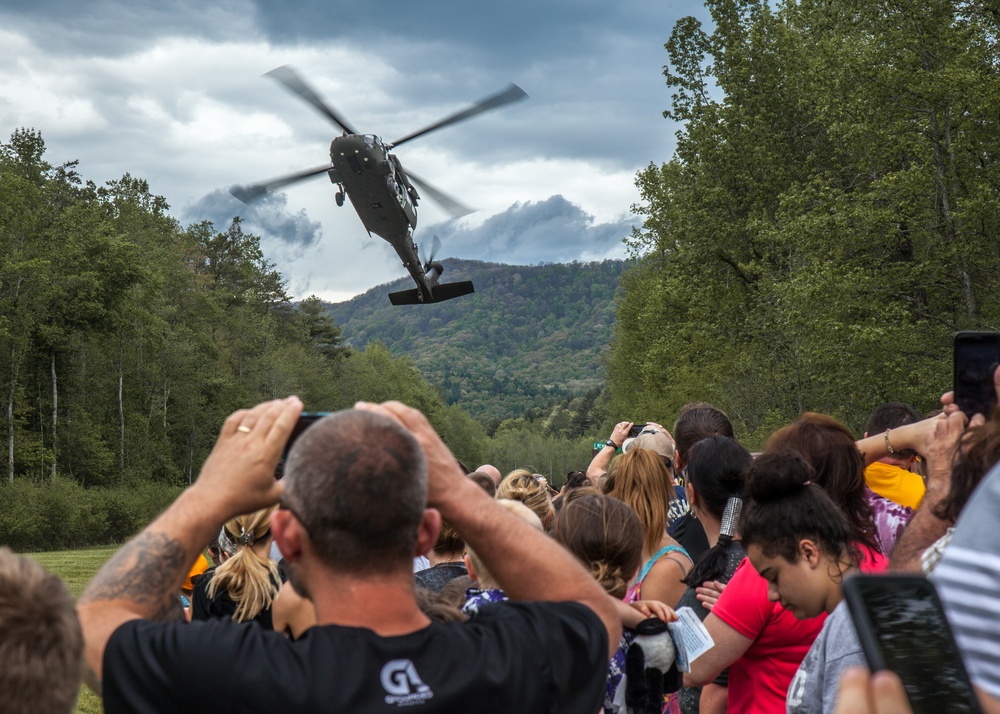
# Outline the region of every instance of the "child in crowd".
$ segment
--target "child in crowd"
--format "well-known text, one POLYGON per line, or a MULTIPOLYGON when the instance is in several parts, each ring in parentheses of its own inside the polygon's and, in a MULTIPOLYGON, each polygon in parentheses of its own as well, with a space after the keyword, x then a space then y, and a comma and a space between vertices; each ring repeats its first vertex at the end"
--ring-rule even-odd
MULTIPOLYGON (((637 515, 629 506, 616 499, 588 489, 578 489, 574 497, 561 508, 555 519, 551 533, 552 537, 576 556, 610 595, 620 600, 625 597, 630 582, 638 571, 641 562, 643 531, 637 515)), ((633 629, 653 611, 664 620, 676 620, 676 615, 662 603, 640 603, 637 608, 630 607, 621 609, 624 629, 619 647, 609 661, 607 688, 604 707, 607 714, 618 711, 623 698, 619 688, 625 669, 625 659, 628 648, 634 639, 633 629)))
POLYGON ((844 515, 822 488, 815 483, 815 471, 795 452, 775 452, 762 455, 751 467, 748 483, 748 502, 740 524, 740 530, 750 563, 767 582, 769 600, 778 603, 800 620, 827 615, 824 625, 797 671, 787 693, 786 704, 788 714, 820 714, 834 710, 840 676, 845 668, 866 663, 850 616, 843 601, 842 586, 844 579, 857 572, 861 554, 854 532, 844 515))
MULTIPOLYGON (((468 589, 466 593, 466 600, 461 610, 466 616, 475 617, 482 608, 492 604, 507 601, 507 597, 481 559, 473 549, 466 547, 465 563, 469 577, 473 580, 476 586, 468 589)), ((536 514, 522 502, 508 499, 498 498, 498 503, 520 518, 539 530, 543 530, 542 523, 536 514)))

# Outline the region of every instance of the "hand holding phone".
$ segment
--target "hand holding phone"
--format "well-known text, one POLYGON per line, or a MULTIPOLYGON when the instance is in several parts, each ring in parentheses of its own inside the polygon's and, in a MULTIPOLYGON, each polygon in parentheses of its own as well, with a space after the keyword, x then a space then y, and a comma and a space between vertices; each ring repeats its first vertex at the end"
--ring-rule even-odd
POLYGON ((642 431, 647 425, 646 423, 633 423, 633 424, 629 431, 628 437, 633 438, 638 437, 642 431))
POLYGON ((843 593, 871 672, 890 669, 900 677, 914 714, 981 712, 961 655, 933 583, 921 575, 890 574, 886 575, 855 575, 844 581, 843 593))
POLYGON ((303 412, 300 416, 287 441, 282 454, 282 462, 286 459, 289 452, 295 441, 314 423, 320 419, 332 413, 333 412, 303 412))

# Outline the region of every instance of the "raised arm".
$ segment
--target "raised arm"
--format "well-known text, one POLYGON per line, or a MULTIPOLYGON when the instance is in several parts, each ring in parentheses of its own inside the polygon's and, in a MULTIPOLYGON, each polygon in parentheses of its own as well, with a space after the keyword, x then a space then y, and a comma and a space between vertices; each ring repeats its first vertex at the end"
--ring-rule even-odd
POLYGON ((177 594, 187 572, 203 547, 229 518, 277 503, 282 486, 275 482, 273 474, 282 450, 301 410, 301 401, 293 397, 233 413, 224 423, 220 436, 204 465, 196 483, 184 491, 165 512, 118 551, 93 578, 78 602, 77 608, 85 640, 86 682, 99 693, 104 649, 110 637, 121 624, 134 619, 164 619, 177 605, 177 594))
POLYGON ((897 451, 908 449, 921 453, 928 435, 934 432, 937 421, 944 416, 940 415, 891 429, 887 432, 883 432, 869 436, 856 442, 857 447, 864 457, 867 466, 897 451))
POLYGON ((598 478, 608 470, 611 460, 628 435, 634 423, 625 421, 617 424, 613 430, 612 434, 605 446, 595 455, 586 472, 587 477, 596 484, 598 478))
POLYGON ((950 492, 952 464, 957 446, 966 426, 966 418, 962 412, 954 412, 945 418, 936 420, 935 430, 929 434, 921 451, 927 460, 926 491, 920 505, 898 540, 890 559, 890 569, 896 571, 922 573, 921 557, 925 550, 945 534, 946 530, 953 524, 936 516, 937 507, 950 492))
POLYGON ((398 402, 390 402, 380 405, 358 403, 357 408, 380 412, 396 419, 412 433, 424 449, 428 463, 428 507, 437 508, 481 559, 510 599, 558 602, 578 602, 588 607, 598 615, 607 630, 609 655, 616 650, 621 636, 621 619, 614 602, 572 554, 546 535, 500 506, 472 481, 464 477, 454 457, 421 413, 398 402))

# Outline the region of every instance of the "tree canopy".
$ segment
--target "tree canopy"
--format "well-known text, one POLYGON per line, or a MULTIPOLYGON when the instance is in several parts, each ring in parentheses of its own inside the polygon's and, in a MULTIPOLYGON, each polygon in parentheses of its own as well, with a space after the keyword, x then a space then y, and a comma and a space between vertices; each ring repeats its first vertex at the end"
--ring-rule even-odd
POLYGON ((727 411, 752 443, 805 410, 828 412, 858 430, 875 404, 900 399, 927 411, 950 382, 950 343, 955 330, 992 328, 1000 324, 1000 201, 1000 44, 1000 18, 992 4, 975 0, 864 0, 826 1, 706 0, 715 27, 709 32, 694 17, 679 20, 665 45, 670 63, 663 69, 674 98, 665 116, 682 123, 674 158, 661 166, 650 165, 637 176, 644 225, 628 241, 639 262, 622 277, 623 291, 608 368, 613 412, 644 413, 665 419, 690 400, 712 401, 727 411))

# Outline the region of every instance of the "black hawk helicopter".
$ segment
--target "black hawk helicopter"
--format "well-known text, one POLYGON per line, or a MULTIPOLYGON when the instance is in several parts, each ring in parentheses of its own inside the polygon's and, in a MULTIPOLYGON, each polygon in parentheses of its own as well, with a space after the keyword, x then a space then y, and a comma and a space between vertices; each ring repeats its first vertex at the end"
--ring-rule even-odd
POLYGON ((415 185, 457 218, 474 211, 404 169, 392 150, 405 142, 528 96, 521 88, 513 84, 504 90, 483 99, 465 109, 390 143, 383 142, 379 136, 359 133, 329 105, 289 66, 282 66, 266 74, 310 104, 342 131, 342 135, 333 139, 330 146, 330 163, 256 184, 231 188, 229 193, 245 203, 276 189, 325 173, 338 188, 335 199, 339 207, 347 196, 369 234, 376 234, 391 244, 416 284, 416 289, 389 293, 389 299, 395 305, 439 302, 475 292, 471 281, 438 283, 444 267, 433 259, 441 243, 435 235, 431 255, 422 264, 413 237, 417 219, 416 208, 419 198, 415 185))

